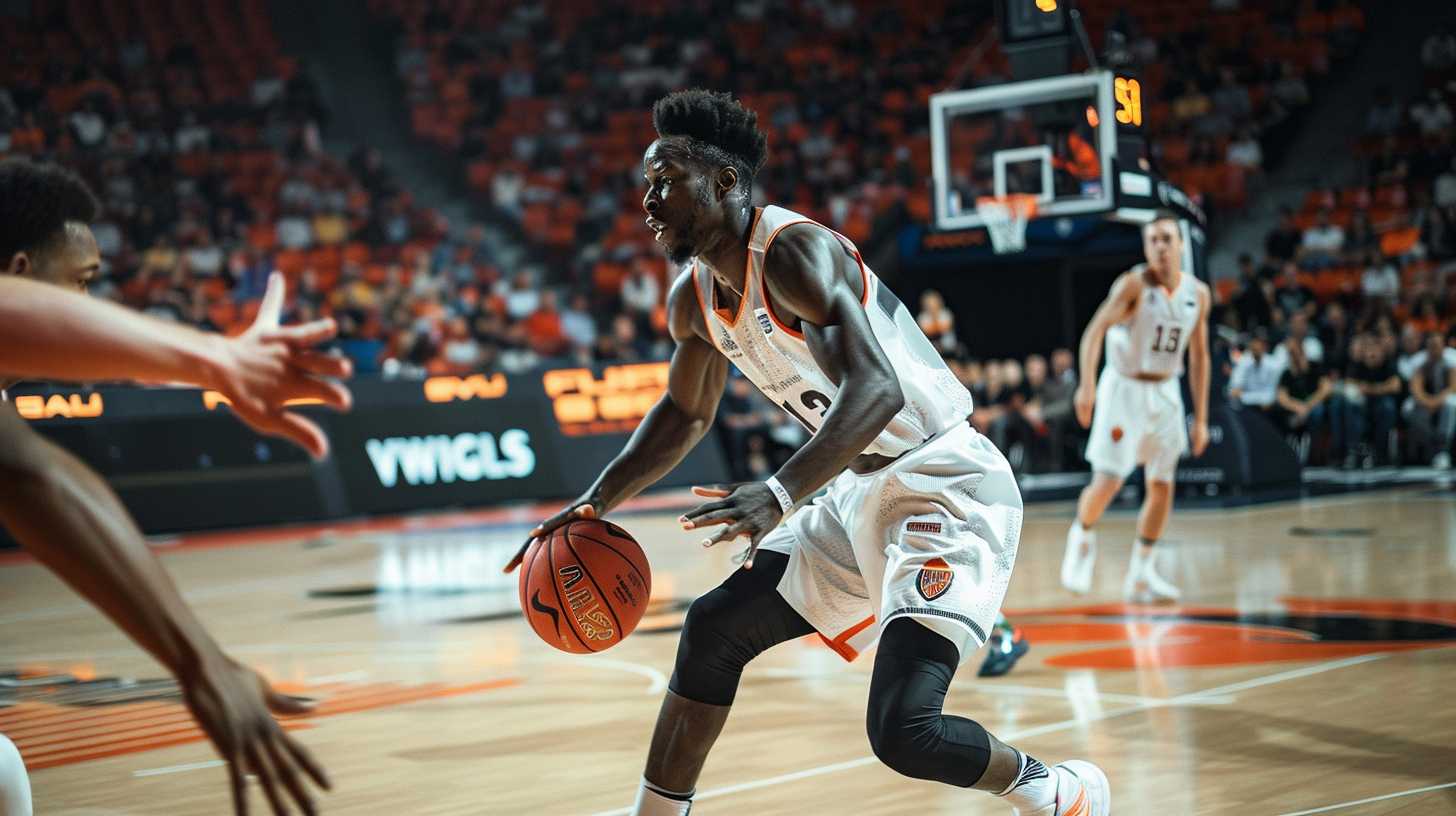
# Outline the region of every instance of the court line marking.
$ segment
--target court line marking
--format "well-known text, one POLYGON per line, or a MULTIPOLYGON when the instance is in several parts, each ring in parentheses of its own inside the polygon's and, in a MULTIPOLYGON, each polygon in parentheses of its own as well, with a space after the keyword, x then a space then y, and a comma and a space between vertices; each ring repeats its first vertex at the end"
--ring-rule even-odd
POLYGON ((1450 788, 1456 788, 1456 782, 1447 783, 1402 791, 1385 795, 1358 800, 1339 803, 1314 809, 1300 811, 1281 814, 1281 816, 1308 816, 1312 814, 1325 813, 1340 809, 1439 790, 1450 788))
POLYGON ((222 759, 210 760, 135 771, 131 774, 135 778, 140 778, 191 771, 222 766, 226 764, 222 759))
MULTIPOLYGON (((1301 678, 1385 658, 1393 653, 1375 653, 1318 664, 1301 669, 1286 671, 1247 681, 1230 684, 1174 697, 1159 706, 1137 705, 1083 718, 1076 718, 1004 734, 1005 740, 1020 740, 1112 719, 1129 714, 1147 711, 1160 706, 1202 703, 1203 698, 1225 695, 1232 691, 1259 687, 1301 678)), ((699 801, 837 772, 876 763, 878 758, 871 756, 814 767, 772 777, 720 787, 698 793, 693 800, 699 801)), ((631 807, 599 812, 592 816, 631 816, 631 807)))
POLYGON ((584 661, 567 658, 548 658, 548 662, 559 663, 569 663, 575 666, 598 667, 615 669, 647 677, 651 682, 645 693, 651 695, 659 694, 666 690, 668 683, 667 676, 661 671, 646 665, 634 662, 597 656, 593 656, 584 661))
MULTIPOLYGON (((1174 702, 1174 698, 1160 698, 1099 691, 1080 694, 1057 688, 996 683, 992 684, 987 683, 975 686, 973 692, 991 695, 1010 696, 1032 696, 1071 700, 1094 698, 1099 701, 1134 704, 1154 708, 1181 704, 1174 702)), ((815 672, 781 668, 770 668, 757 671, 756 676, 789 679, 831 680, 839 678, 859 680, 859 674, 840 671, 815 672)), ((1232 704, 1237 700, 1231 695, 1204 693, 1197 699, 1186 704, 1223 705, 1232 704)))

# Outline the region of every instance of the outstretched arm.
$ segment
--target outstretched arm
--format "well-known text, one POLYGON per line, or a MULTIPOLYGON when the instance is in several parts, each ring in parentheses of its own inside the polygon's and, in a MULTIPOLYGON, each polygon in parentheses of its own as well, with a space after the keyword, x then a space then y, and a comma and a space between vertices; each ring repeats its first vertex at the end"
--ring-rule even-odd
POLYGON ((1143 286, 1140 274, 1135 271, 1130 271, 1120 276, 1084 331, 1079 346, 1080 375, 1078 388, 1074 396, 1074 405, 1079 423, 1084 427, 1091 427, 1097 379, 1104 339, 1111 326, 1127 318, 1135 308, 1143 286))
POLYGON ((0 376, 85 381, 121 379, 153 383, 185 383, 218 390, 228 397, 237 416, 261 432, 290 439, 318 458, 327 454, 327 439, 315 423, 283 407, 285 401, 295 399, 316 400, 337 408, 348 408, 351 394, 342 386, 319 378, 349 376, 349 361, 313 349, 334 336, 336 329, 331 319, 283 328, 278 325, 285 295, 283 277, 274 272, 253 327, 233 339, 150 318, 117 305, 16 276, 0 276, 0 376))
POLYGON ((514 571, 532 542, 573 519, 599 517, 663 478, 687 456, 711 427, 727 380, 727 361, 696 330, 698 307, 691 273, 685 272, 673 283, 668 302, 670 331, 677 344, 670 363, 667 390, 643 419, 619 455, 612 460, 582 496, 532 530, 526 542, 505 567, 506 572, 514 571))
MULTIPOLYGON (((809 348, 823 369, 837 379, 838 391, 831 404, 827 397, 806 409, 822 411, 822 422, 812 437, 784 465, 775 476, 792 503, 801 500, 836 476, 871 444, 905 404, 898 377, 874 335, 861 301, 863 280, 860 266, 832 234, 812 225, 790 227, 773 243, 765 260, 765 282, 777 309, 799 316, 809 348)), ((751 540, 745 568, 751 568, 758 543, 782 520, 785 510, 768 484, 755 482, 736 486, 716 486, 697 490, 700 495, 717 499, 691 511, 684 517, 687 528, 724 523, 726 528, 704 542, 706 546, 744 536, 751 540)))
POLYGON ((118 498, 93 470, 31 429, 7 403, 0 408, 0 521, 28 551, 116 623, 175 676, 189 708, 230 768, 236 812, 246 813, 245 772, 257 775, 274 803, 287 789, 307 814, 315 812, 305 785, 295 769, 301 769, 320 786, 330 786, 322 769, 303 747, 280 728, 269 713, 294 714, 309 711, 308 703, 274 692, 258 674, 228 658, 186 605, 118 498))

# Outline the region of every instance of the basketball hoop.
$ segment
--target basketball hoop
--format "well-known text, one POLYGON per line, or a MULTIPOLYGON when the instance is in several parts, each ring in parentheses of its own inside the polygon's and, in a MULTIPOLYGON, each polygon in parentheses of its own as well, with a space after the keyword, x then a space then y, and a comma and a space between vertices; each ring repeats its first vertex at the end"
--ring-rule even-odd
POLYGON ((976 211, 983 221, 990 236, 994 252, 999 255, 1025 250, 1025 234, 1027 225, 1038 209, 1038 197, 1031 194, 1013 193, 1002 197, 992 196, 978 197, 976 201, 976 211))

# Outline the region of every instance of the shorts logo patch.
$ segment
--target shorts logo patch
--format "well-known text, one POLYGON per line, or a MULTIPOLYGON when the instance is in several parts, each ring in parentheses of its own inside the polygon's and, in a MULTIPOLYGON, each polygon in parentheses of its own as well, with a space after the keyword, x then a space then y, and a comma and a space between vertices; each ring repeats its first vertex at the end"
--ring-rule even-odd
POLYGON ((942 532, 942 525, 938 522, 931 522, 911 521, 906 524, 906 532, 938 534, 942 532))
POLYGON ((1124 432, 1121 426, 1114 426, 1111 430, 1111 437, 1114 443, 1120 442, 1124 435, 1124 432))
POLYGON ((920 595, 927 601, 931 601, 943 595, 950 587, 954 577, 954 573, 948 564, 942 558, 934 558, 926 563, 919 572, 917 583, 917 589, 920 595))

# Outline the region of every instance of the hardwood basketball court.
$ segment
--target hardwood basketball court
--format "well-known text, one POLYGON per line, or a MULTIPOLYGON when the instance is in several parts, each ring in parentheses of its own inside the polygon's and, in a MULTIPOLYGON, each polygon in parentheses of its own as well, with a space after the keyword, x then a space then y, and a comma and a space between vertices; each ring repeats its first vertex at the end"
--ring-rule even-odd
MULTIPOLYGON (((963 667, 947 706, 1047 760, 1090 757, 1112 778, 1116 814, 1431 814, 1456 812, 1456 503, 1450 490, 1421 487, 1232 509, 1175 510, 1168 536, 1188 604, 1179 608, 1124 608, 1117 600, 1132 537, 1133 514, 1114 511, 1099 528, 1104 553, 1091 599, 1071 597, 1056 582, 1070 504, 1031 504, 1008 604, 1034 648, 1009 677, 982 681, 974 676, 979 654, 963 667)), ((342 814, 623 814, 634 793, 686 603, 734 568, 728 548, 705 552, 673 522, 687 495, 656 496, 613 518, 639 538, 653 563, 655 606, 636 633, 606 654, 586 658, 558 653, 536 640, 517 612, 514 578, 497 572, 539 513, 525 509, 462 513, 317 529, 183 536, 164 562, 228 651, 294 690, 323 698, 318 714, 289 723, 326 764, 337 786, 322 810, 342 814)), ((19 671, 22 680, 0 688, 0 730, 15 740, 31 765, 37 813, 60 816, 115 814, 221 814, 229 810, 224 771, 165 682, 117 683, 107 678, 159 679, 166 674, 35 563, 12 557, 0 569, 0 672, 19 671)), ((900 778, 872 760, 863 726, 870 657, 848 664, 812 637, 779 646, 749 668, 728 726, 702 777, 694 814, 1005 814, 1003 804, 981 794, 900 778)))

